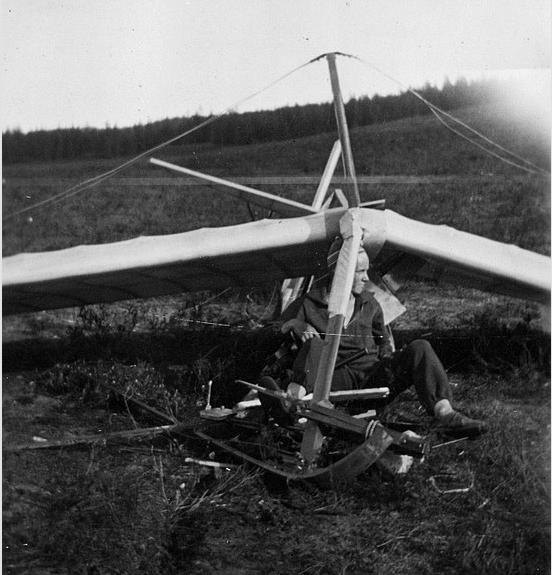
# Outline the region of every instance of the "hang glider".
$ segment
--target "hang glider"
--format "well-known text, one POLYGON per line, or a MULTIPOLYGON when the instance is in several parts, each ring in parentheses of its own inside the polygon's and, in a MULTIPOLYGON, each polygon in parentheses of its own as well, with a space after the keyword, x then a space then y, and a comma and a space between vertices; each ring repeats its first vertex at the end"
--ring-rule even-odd
MULTIPOLYGON (((394 294, 413 274, 548 304, 550 299, 550 258, 516 247, 449 228, 418 222, 383 208, 383 202, 360 203, 345 114, 334 61, 335 55, 328 56, 340 140, 334 145, 311 206, 158 160, 150 160, 156 165, 204 180, 247 202, 282 214, 287 219, 266 219, 223 228, 205 228, 178 234, 140 238, 109 244, 81 246, 50 252, 20 254, 3 259, 3 314, 13 314, 107 302, 237 286, 259 285, 276 280, 323 275, 328 244, 340 233, 340 222, 345 214, 355 210, 363 232, 362 242, 370 257, 374 273, 372 289, 377 293, 388 323, 401 311, 394 294), (337 189, 334 193, 340 207, 329 208, 333 198, 327 196, 332 176, 341 157, 348 186, 345 193, 337 189)), ((289 295, 297 295, 297 284, 290 283, 289 295)))
MULTIPOLYGON (((203 180, 224 190, 241 200, 285 215, 285 219, 265 219, 228 227, 199 229, 179 234, 139 238, 111 244, 82 246, 52 252, 20 254, 3 259, 3 314, 11 314, 173 294, 183 292, 260 284, 285 279, 285 295, 290 300, 302 290, 302 279, 326 274, 326 256, 330 243, 339 235, 343 238, 328 298, 328 322, 316 370, 311 372, 313 391, 305 416, 307 420, 301 439, 301 469, 290 473, 277 469, 201 432, 199 436, 243 459, 289 479, 312 479, 325 485, 354 476, 375 462, 394 440, 392 433, 376 421, 364 422, 332 409, 331 385, 360 247, 364 247, 371 261, 371 289, 383 308, 385 323, 389 323, 404 309, 394 294, 414 274, 547 304, 550 300, 550 258, 445 226, 421 223, 384 208, 383 201, 361 204, 335 63, 335 54, 327 54, 340 140, 334 145, 311 206, 159 160, 150 160, 156 165, 203 180), (327 467, 317 467, 324 439, 324 424, 361 435, 363 443, 342 459, 327 467), (335 198, 327 196, 331 180, 340 157, 344 163, 346 191, 334 190, 335 198), (337 200, 340 207, 330 207, 337 200)), ((270 390, 254 385, 261 393, 270 394, 270 390)), ((354 390, 356 395, 367 390, 354 390)))

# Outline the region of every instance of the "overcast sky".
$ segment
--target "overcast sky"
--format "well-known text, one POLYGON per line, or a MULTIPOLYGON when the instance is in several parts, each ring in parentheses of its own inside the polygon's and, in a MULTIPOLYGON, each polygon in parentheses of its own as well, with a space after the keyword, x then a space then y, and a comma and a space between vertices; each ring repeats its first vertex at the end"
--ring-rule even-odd
MULTIPOLYGON (((2 128, 34 129, 79 126, 131 125, 174 116, 225 111, 229 106, 319 54, 330 51, 348 52, 371 62, 405 84, 417 87, 426 81, 441 82, 446 74, 453 80, 459 73, 471 77, 483 74, 518 74, 535 87, 530 93, 543 96, 542 82, 549 78, 550 56, 550 0, 130 0, 2 0, 2 128)), ((331 96, 326 65, 321 61, 302 70, 243 106, 239 111, 298 103, 328 101, 331 96)), ((344 96, 396 92, 399 88, 395 83, 355 61, 339 62, 344 96)))

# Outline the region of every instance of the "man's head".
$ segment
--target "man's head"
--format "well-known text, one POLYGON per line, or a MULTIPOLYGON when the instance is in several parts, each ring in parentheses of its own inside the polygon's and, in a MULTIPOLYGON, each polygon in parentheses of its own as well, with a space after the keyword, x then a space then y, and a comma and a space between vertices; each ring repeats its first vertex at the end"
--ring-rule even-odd
POLYGON ((360 295, 364 288, 365 284, 368 280, 369 259, 364 249, 361 249, 358 253, 356 267, 351 292, 355 295, 360 295))
MULTIPOLYGON (((351 292, 356 295, 360 295, 362 293, 365 284, 368 280, 369 259, 367 254, 363 247, 360 247, 357 258, 356 269, 351 292)), ((328 282, 328 286, 330 286, 334 275, 340 250, 343 243, 341 237, 337 237, 333 242, 329 250, 327 258, 327 266, 329 274, 328 282)))

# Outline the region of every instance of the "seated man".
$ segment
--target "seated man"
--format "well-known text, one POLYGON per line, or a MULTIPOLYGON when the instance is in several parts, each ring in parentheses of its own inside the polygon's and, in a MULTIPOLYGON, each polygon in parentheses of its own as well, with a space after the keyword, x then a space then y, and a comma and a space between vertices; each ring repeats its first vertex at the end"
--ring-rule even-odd
MULTIPOLYGON (((332 390, 342 390, 385 386, 390 388, 389 402, 413 384, 420 401, 428 414, 435 417, 440 428, 453 436, 476 436, 488 430, 485 423, 465 416, 453 409, 451 388, 444 368, 428 341, 419 339, 412 342, 399 351, 393 352, 389 334, 384 324, 382 309, 371 293, 364 289, 368 278, 369 258, 362 248, 358 255, 356 268, 332 381, 332 390)), ((284 322, 281 328, 282 333, 292 332, 303 344, 293 364, 293 382, 288 388, 288 394, 298 397, 312 391, 316 368, 328 322, 328 300, 331 278, 325 286, 314 289, 292 304, 283 315, 284 322)), ((332 277, 335 267, 341 243, 333 242, 328 258, 328 269, 332 277)), ((264 387, 278 388, 270 377, 263 377, 261 383, 264 387)), ((265 399, 262 403, 274 412, 275 404, 265 399)))

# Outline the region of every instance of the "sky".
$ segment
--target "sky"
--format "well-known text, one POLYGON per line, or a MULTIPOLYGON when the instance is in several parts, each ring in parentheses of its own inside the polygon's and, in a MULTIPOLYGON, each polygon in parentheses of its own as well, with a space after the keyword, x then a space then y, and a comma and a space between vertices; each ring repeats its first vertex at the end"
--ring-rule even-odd
MULTIPOLYGON (((241 100, 324 52, 338 51, 357 55, 362 61, 340 59, 338 63, 344 97, 400 92, 401 85, 369 67, 369 62, 406 86, 419 87, 428 81, 439 85, 445 77, 520 77, 524 91, 517 99, 543 105, 550 100, 551 23, 550 0, 106 0, 0 0, 2 56, 1 111, 2 129, 54 129, 60 127, 122 127, 170 117, 225 112, 241 100)), ((332 99, 326 64, 322 61, 306 66, 238 107, 237 112, 332 99)))

